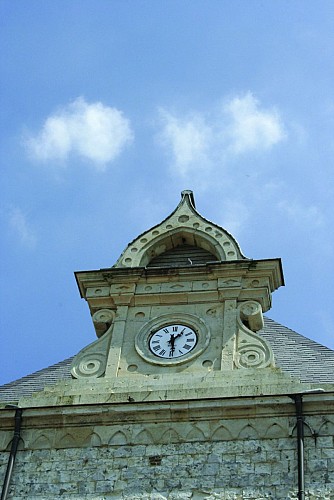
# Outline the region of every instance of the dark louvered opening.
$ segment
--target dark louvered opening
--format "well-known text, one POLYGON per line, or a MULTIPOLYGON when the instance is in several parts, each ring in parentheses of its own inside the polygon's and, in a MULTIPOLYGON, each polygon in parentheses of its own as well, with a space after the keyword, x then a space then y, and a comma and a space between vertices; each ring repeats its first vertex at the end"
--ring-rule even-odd
POLYGON ((211 261, 217 261, 217 259, 214 255, 207 251, 201 248, 193 246, 188 245, 184 245, 171 249, 160 255, 156 257, 151 260, 147 267, 178 267, 195 265, 204 264, 211 261))

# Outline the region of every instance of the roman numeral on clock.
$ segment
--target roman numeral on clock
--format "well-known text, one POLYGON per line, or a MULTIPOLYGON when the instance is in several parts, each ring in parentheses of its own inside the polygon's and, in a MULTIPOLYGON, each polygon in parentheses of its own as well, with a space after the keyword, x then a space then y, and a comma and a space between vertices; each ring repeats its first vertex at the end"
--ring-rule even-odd
POLYGON ((183 349, 189 350, 191 347, 192 346, 188 344, 184 344, 182 348, 183 349))

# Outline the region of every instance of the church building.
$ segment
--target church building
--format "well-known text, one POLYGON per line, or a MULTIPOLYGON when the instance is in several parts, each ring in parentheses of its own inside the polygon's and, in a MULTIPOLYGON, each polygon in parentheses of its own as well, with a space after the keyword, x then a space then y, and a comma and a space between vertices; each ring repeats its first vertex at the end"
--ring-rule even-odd
POLYGON ((134 499, 151 500, 242 500, 282 499, 334 500, 334 351, 311 340, 264 316, 272 305, 272 295, 284 282, 281 260, 277 258, 254 260, 243 255, 237 242, 227 231, 198 213, 192 191, 183 191, 179 205, 167 218, 134 239, 125 249, 113 267, 75 273, 80 295, 88 304, 97 339, 71 358, 0 387, 0 479, 1 499, 72 500, 134 499))

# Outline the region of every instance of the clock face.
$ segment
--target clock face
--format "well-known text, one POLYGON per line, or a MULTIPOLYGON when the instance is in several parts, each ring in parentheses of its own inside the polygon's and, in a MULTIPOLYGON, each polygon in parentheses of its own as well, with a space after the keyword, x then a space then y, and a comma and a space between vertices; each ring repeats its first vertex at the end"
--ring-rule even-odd
POLYGON ((196 332, 191 328, 185 325, 179 324, 170 324, 162 327, 151 335, 149 342, 149 349, 156 357, 171 359, 179 358, 188 354, 194 349, 197 343, 198 339, 196 332))
POLYGON ((135 348, 140 357, 149 363, 160 366, 177 366, 195 359, 205 350, 209 343, 210 339, 210 332, 206 323, 200 318, 194 315, 182 312, 182 313, 163 314, 152 318, 147 322, 142 325, 135 338, 135 348))

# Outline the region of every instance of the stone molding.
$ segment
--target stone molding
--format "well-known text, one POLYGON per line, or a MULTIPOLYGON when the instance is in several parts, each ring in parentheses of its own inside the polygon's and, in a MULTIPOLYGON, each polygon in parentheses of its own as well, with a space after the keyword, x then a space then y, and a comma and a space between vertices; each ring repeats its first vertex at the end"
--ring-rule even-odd
POLYGON ((240 301, 255 300, 260 303, 264 312, 271 308, 271 293, 283 285, 280 259, 263 259, 265 260, 211 263, 206 265, 189 267, 171 268, 113 268, 96 271, 75 272, 81 295, 87 300, 92 314, 102 308, 114 309, 119 305, 133 305, 142 303, 159 304, 163 295, 165 302, 179 301, 182 294, 189 300, 223 300, 234 298, 240 301))
MULTIPOLYGON (((292 400, 286 396, 266 398, 249 398, 226 400, 175 402, 161 402, 154 405, 131 403, 118 405, 88 406, 75 406, 70 409, 64 408, 27 408, 24 412, 24 426, 22 430, 23 443, 21 447, 27 449, 49 449, 140 444, 164 444, 194 442, 227 441, 261 439, 288 439, 295 436, 295 409, 292 400)), ((329 395, 310 395, 304 398, 305 430, 305 437, 317 434, 317 438, 334 435, 333 393, 329 395)), ((12 436, 13 412, 5 411, 0 414, 1 427, 0 438, 0 450, 7 450, 12 436)))
POLYGON ((205 374, 191 373, 174 373, 148 376, 132 373, 130 377, 116 378, 104 377, 100 378, 92 377, 60 382, 54 386, 49 386, 29 397, 20 399, 19 406, 24 407, 60 406, 67 405, 71 407, 80 404, 117 404, 131 401, 140 402, 179 401, 186 400, 207 399, 223 397, 229 398, 238 397, 255 397, 305 392, 320 387, 326 390, 333 390, 333 384, 303 384, 276 368, 229 370, 215 371, 208 368, 205 374))

